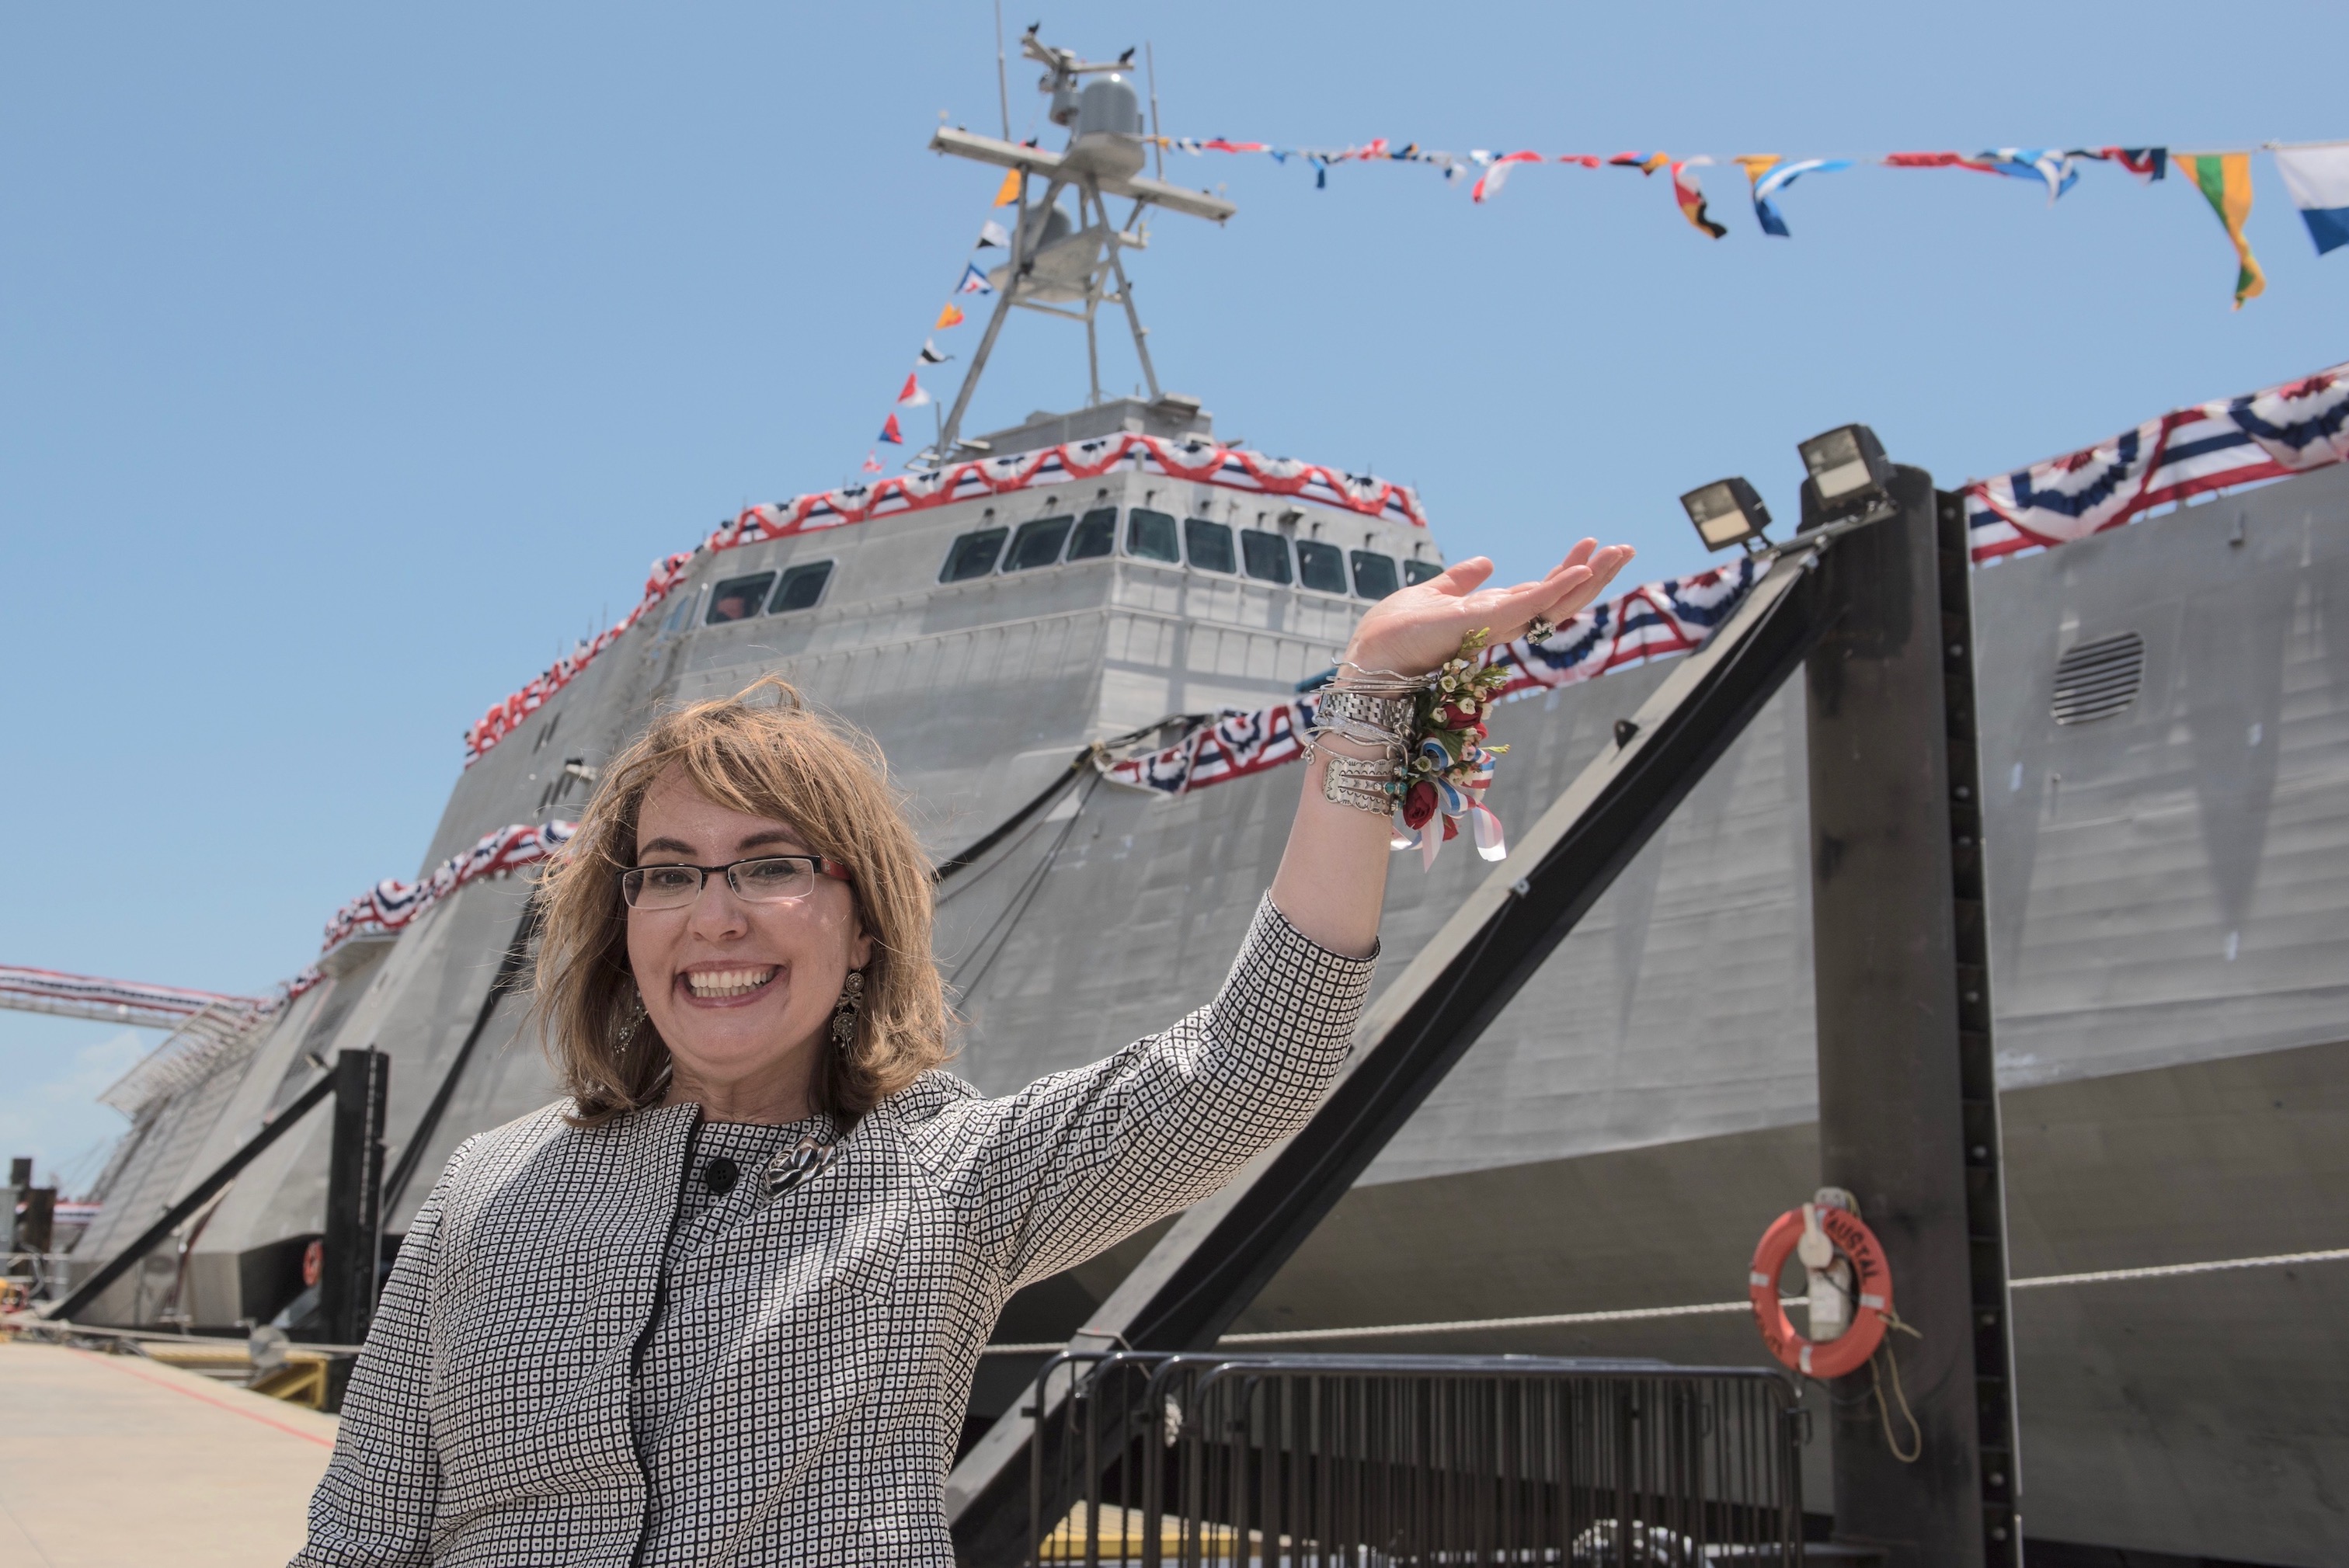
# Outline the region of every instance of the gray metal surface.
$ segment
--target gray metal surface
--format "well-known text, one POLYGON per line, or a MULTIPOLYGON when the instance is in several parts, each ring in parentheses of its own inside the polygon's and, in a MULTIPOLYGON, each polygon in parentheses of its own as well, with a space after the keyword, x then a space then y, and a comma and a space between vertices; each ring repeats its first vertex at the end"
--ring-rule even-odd
POLYGON ((1977 596, 1994 966, 2000 978, 2001 1080, 2018 1086, 2349 1037, 2349 470, 2335 469, 2197 506, 1980 573, 1977 596), (2127 631, 2146 642, 2145 681, 2134 704, 2113 717, 2067 727, 2052 720, 2053 670, 2069 647, 2127 631))

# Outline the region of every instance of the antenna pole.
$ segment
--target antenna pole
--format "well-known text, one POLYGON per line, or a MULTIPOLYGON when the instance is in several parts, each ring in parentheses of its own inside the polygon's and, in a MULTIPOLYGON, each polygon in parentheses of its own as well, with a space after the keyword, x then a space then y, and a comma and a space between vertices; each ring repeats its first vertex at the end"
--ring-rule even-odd
MULTIPOLYGON (((1113 231, 1106 239, 1110 264, 1117 282, 1118 296, 1126 315, 1139 361, 1146 380, 1152 400, 1156 401, 1162 395, 1146 344, 1146 330, 1140 321, 1137 308, 1133 299, 1130 283, 1123 269, 1119 237, 1113 231)), ((1105 203, 1095 188, 1092 198, 1100 207, 1103 224, 1108 226, 1109 217, 1105 203)))
MULTIPOLYGON (((1022 221, 1015 232, 1015 253, 996 308, 944 424, 936 460, 941 463, 950 461, 961 422, 1015 298, 1025 282, 1047 227, 1040 218, 1033 226, 1032 239, 1025 217, 1028 206, 1022 201, 1022 221)), ((1040 211, 1048 215, 1068 181, 1065 175, 1056 174, 1049 184, 1040 211)))
MULTIPOLYGON (((1154 177, 1164 181, 1164 150, 1154 74, 1154 47, 1149 40, 1145 40, 1144 49, 1146 72, 1151 102, 1151 126, 1154 160, 1154 177)), ((998 0, 999 20, 999 44, 1000 32, 999 15, 999 0, 998 0)), ((1009 139, 1007 129, 1005 139, 1009 139)))
POLYGON ((1000 0, 995 0, 994 10, 995 33, 998 48, 999 98, 1001 115, 1002 137, 1005 141, 1010 140, 1008 103, 1008 84, 1000 0))

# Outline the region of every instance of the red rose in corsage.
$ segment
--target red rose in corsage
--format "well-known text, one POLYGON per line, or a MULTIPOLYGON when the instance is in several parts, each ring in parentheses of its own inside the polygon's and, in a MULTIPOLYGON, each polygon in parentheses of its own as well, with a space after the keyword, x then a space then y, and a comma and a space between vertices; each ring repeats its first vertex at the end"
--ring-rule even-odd
POLYGON ((1460 834, 1460 818, 1469 820, 1480 858, 1495 861, 1506 854, 1500 823, 1483 801, 1495 758, 1506 748, 1485 745, 1489 710, 1507 683, 1507 669, 1494 665, 1485 653, 1486 630, 1466 633, 1454 656, 1428 676, 1415 702, 1413 728, 1406 742, 1404 775, 1411 780, 1397 804, 1398 829, 1392 841, 1396 849, 1419 849, 1423 866, 1432 865, 1440 844, 1460 834), (1440 830, 1427 830, 1440 820, 1440 830))

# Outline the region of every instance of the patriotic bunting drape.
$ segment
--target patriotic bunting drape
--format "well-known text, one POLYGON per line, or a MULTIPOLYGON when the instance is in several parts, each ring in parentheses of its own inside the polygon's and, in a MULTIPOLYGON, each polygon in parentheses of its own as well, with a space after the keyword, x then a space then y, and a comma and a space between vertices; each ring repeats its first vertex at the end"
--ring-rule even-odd
POLYGON ((470 882, 545 861, 574 835, 575 823, 557 820, 544 825, 515 824, 483 836, 474 846, 445 861, 419 883, 410 884, 388 879, 344 905, 326 924, 321 957, 357 936, 398 933, 436 903, 470 882))
MULTIPOLYGON (((1485 650, 1477 663, 1510 670, 1497 700, 1506 701, 1591 680, 1613 670, 1692 650, 1732 613, 1760 576, 1761 566, 1754 557, 1743 556, 1707 572, 1641 585, 1611 601, 1598 603, 1562 624, 1542 645, 1516 641, 1485 650)), ((1261 710, 1226 709, 1174 745, 1112 764, 1104 772, 1113 782, 1176 796, 1299 759, 1317 699, 1309 694, 1261 710)))
POLYGON ((2089 448, 1965 487, 1971 554, 1978 563, 2032 548, 2051 547, 2129 523, 2153 508, 2230 486, 2281 478, 2349 459, 2349 363, 2302 379, 2241 397, 2173 410, 2089 448))

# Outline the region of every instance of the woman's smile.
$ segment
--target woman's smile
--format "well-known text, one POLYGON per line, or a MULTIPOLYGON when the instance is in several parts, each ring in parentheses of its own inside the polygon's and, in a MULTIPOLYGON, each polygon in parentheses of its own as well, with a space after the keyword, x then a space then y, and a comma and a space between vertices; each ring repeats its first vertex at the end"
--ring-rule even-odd
POLYGON ((697 1006, 731 1006, 746 1005, 765 993, 786 970, 778 965, 744 965, 740 963, 723 967, 705 966, 685 970, 678 976, 678 987, 684 998, 697 1006))

